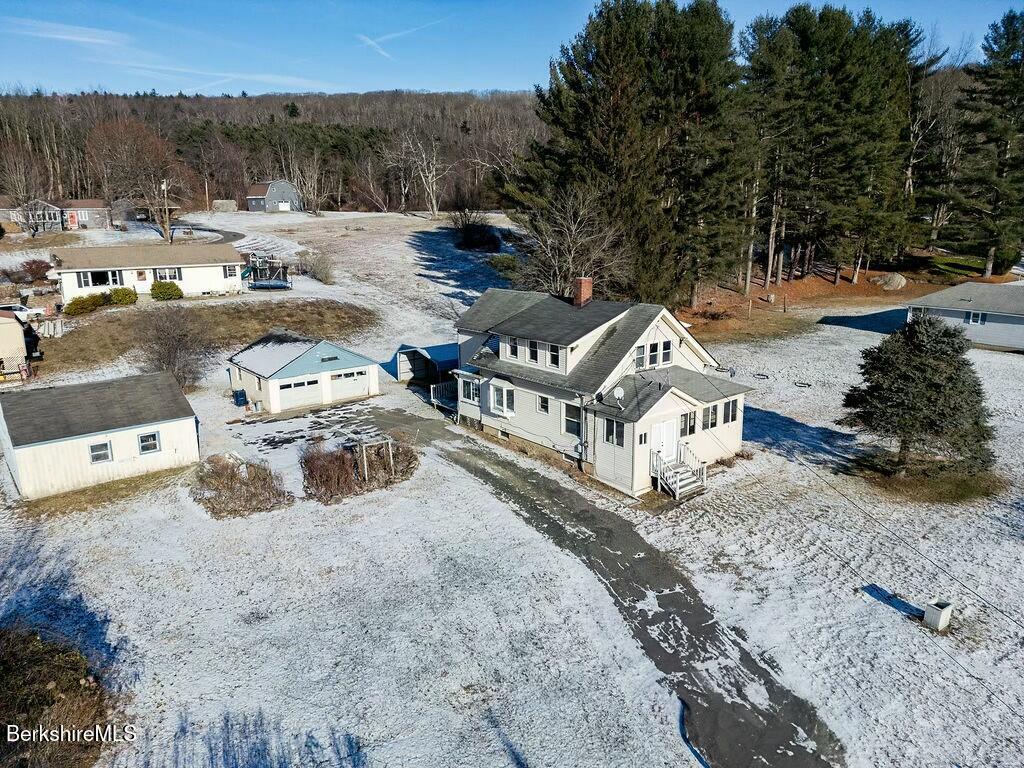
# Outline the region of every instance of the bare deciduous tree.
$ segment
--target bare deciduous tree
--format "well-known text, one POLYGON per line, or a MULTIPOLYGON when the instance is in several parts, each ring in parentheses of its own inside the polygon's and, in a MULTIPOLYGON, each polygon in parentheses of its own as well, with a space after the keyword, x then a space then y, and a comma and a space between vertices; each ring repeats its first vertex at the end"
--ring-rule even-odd
POLYGON ((570 295, 576 277, 587 276, 593 277, 595 292, 613 296, 625 281, 627 262, 620 250, 618 232, 601 215, 596 192, 575 188, 554 196, 548 207, 509 215, 527 234, 526 248, 528 256, 520 271, 520 279, 527 287, 563 296, 570 295))
MULTIPOLYGON (((44 193, 42 169, 28 147, 17 142, 9 141, 0 144, 0 185, 11 198, 13 207, 18 210, 20 217, 20 224, 34 236, 46 225, 45 214, 46 205, 40 199, 44 193)), ((61 222, 57 221, 58 229, 61 222)))
POLYGON ((423 192, 424 200, 431 218, 436 218, 440 209, 440 204, 445 180, 456 164, 445 162, 441 156, 439 140, 435 137, 426 140, 407 135, 402 139, 403 153, 408 160, 423 192))
POLYGON ((170 371, 183 389, 191 389, 201 380, 207 363, 213 352, 213 346, 206 327, 194 313, 181 307, 161 307, 138 312, 135 321, 136 334, 140 341, 139 348, 145 368, 154 371, 170 371))

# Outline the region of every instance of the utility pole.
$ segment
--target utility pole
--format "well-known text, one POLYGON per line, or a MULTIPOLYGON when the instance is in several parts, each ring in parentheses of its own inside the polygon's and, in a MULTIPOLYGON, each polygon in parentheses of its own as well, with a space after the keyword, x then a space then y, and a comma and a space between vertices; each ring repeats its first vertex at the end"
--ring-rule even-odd
POLYGON ((161 187, 164 197, 164 212, 165 238, 170 242, 171 240, 171 233, 169 215, 168 190, 168 184, 166 179, 163 179, 161 183, 161 187))
POLYGON ((204 182, 206 202, 206 210, 209 211, 211 210, 208 182, 208 178, 204 178, 204 182))

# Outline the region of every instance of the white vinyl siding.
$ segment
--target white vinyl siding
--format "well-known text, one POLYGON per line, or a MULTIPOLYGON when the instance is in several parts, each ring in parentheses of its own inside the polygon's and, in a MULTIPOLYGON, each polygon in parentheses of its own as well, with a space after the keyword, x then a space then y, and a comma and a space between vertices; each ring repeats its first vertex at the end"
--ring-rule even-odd
POLYGON ((563 405, 563 433, 579 438, 581 435, 581 410, 580 406, 567 403, 563 405))
POLYGON ((159 432, 152 432, 139 435, 138 443, 139 445, 139 454, 144 455, 159 452, 161 449, 159 432))

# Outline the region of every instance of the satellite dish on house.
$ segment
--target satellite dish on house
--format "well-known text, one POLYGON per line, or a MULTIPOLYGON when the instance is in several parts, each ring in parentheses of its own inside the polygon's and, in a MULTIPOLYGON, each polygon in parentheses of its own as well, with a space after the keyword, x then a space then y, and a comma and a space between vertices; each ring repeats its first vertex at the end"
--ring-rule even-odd
POLYGON ((623 409, 622 400, 625 394, 624 389, 619 386, 614 388, 612 393, 615 398, 616 399, 621 410, 623 409))

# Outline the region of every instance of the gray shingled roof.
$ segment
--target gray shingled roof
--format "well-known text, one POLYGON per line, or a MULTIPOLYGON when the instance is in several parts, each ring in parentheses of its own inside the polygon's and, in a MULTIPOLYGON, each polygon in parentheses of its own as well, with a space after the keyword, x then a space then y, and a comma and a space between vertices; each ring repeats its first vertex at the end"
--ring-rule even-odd
POLYGON ((546 294, 536 292, 489 288, 474 303, 455 323, 455 327, 459 330, 482 333, 490 332, 493 327, 546 298, 546 294))
POLYGON ((621 405, 608 393, 602 402, 593 404, 590 408, 600 415, 612 416, 623 421, 634 422, 639 420, 673 388, 677 389, 702 403, 711 403, 747 392, 754 389, 728 379, 711 376, 679 366, 644 371, 623 377, 616 386, 622 387, 625 393, 621 405))
POLYGON ((603 333, 600 338, 568 375, 564 375, 539 368, 501 360, 488 348, 483 348, 470 360, 470 364, 486 371, 519 378, 583 394, 596 394, 621 361, 630 354, 636 342, 663 310, 662 306, 650 304, 631 305, 623 317, 603 333))
POLYGON ((489 329, 492 333, 524 338, 564 346, 569 345, 629 310, 634 303, 594 300, 578 308, 568 299, 542 294, 542 298, 522 311, 489 329))
POLYGON ((908 301, 908 306, 948 309, 958 311, 971 311, 1024 316, 1024 282, 1006 283, 1002 284, 988 283, 965 282, 947 289, 908 301))
POLYGON ((161 372, 82 384, 0 393, 0 406, 13 447, 23 446, 190 417, 194 417, 194 413, 177 382, 169 372, 161 372))

